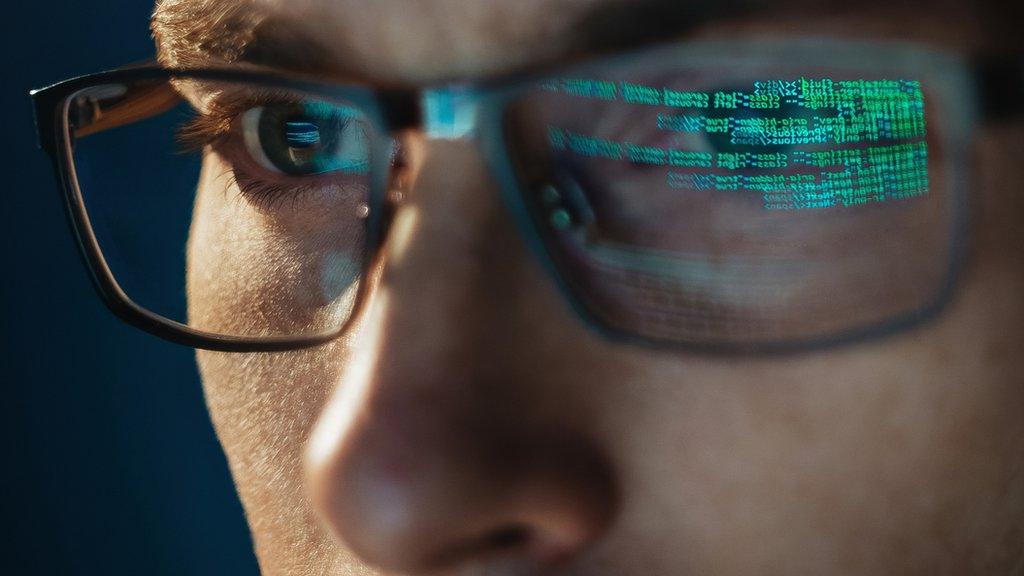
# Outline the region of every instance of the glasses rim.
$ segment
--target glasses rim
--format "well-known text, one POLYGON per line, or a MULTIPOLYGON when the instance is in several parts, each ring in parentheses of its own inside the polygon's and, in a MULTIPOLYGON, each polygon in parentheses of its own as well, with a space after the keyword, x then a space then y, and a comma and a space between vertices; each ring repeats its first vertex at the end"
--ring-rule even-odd
POLYGON ((342 335, 360 315, 372 286, 367 277, 373 271, 375 257, 386 222, 382 211, 391 141, 378 128, 386 123, 374 97, 363 88, 354 86, 323 86, 279 75, 237 70, 210 69, 186 71, 168 69, 157 66, 138 66, 75 78, 35 93, 37 111, 50 110, 50 116, 37 118, 40 142, 51 158, 62 188, 65 211, 86 266, 100 298, 117 317, 131 325, 169 341, 195 348, 226 352, 273 352, 302 349, 326 344, 342 335), (369 194, 370 212, 366 219, 367 248, 360 266, 360 278, 352 313, 340 326, 320 334, 288 336, 238 336, 200 330, 156 313, 137 303, 121 288, 107 262, 91 224, 76 172, 66 109, 71 97, 89 88, 118 82, 169 81, 175 79, 195 79, 231 82, 243 82, 310 92, 315 88, 318 93, 335 98, 344 98, 367 114, 373 129, 370 140, 373 162, 369 194))
MULTIPOLYGON (((657 348, 684 349, 712 353, 784 353, 817 349, 875 337, 902 330, 937 314, 952 299, 966 252, 967 219, 965 190, 968 182, 965 152, 971 122, 966 115, 962 120, 965 127, 953 143, 953 200, 957 201, 953 261, 944 287, 935 299, 916 311, 886 323, 823 338, 751 345, 690 343, 649 337, 612 326, 589 308, 558 262, 542 230, 523 199, 523 185, 515 171, 500 126, 505 106, 526 86, 557 73, 586 71, 589 67, 607 65, 609 61, 627 62, 630 58, 650 58, 652 54, 714 47, 714 42, 697 43, 675 43, 528 74, 513 75, 501 81, 488 81, 470 85, 458 83, 423 89, 369 88, 363 85, 319 81, 300 74, 234 68, 173 69, 149 64, 78 77, 32 92, 41 147, 50 155, 63 191, 65 209, 96 290, 107 307, 125 322, 172 342, 196 348, 230 352, 269 352, 299 349, 325 344, 344 334, 360 315, 373 284, 369 278, 389 223, 383 205, 389 167, 372 171, 370 225, 358 294, 352 314, 338 329, 320 335, 299 337, 285 336, 260 337, 230 336, 201 331, 158 315, 134 303, 117 285, 92 232, 75 174, 65 110, 69 96, 89 87, 115 82, 185 78, 256 83, 347 100, 364 111, 380 136, 375 146, 381 150, 391 143, 390 135, 400 129, 426 125, 419 106, 429 94, 451 109, 470 103, 475 109, 478 144, 496 177, 506 204, 526 240, 577 315, 602 336, 616 342, 635 343, 657 348)), ((930 68, 948 86, 944 95, 971 95, 969 65, 955 55, 917 44, 867 42, 829 41, 834 50, 862 49, 866 45, 876 49, 924 57, 930 68)), ((961 102, 962 113, 969 115, 974 107, 961 102)), ((791 40, 781 40, 786 46, 798 45, 791 40)), ((925 77, 920 68, 914 68, 915 75, 925 77)))
MULTIPOLYGON (((761 48, 754 60, 776 63, 779 59, 770 51, 781 49, 796 53, 814 47, 816 59, 828 59, 840 54, 859 71, 883 70, 892 73, 906 72, 927 83, 942 106, 944 127, 940 134, 950 167, 950 252, 942 285, 917 308, 876 322, 815 336, 774 341, 738 342, 698 342, 644 335, 631 329, 618 327, 602 318, 601 311, 589 304, 583 290, 573 286, 572 275, 555 246, 554 233, 541 225, 542 219, 533 214, 522 199, 521 183, 503 138, 482 139, 482 145, 503 188, 503 194, 518 223, 530 231, 523 234, 575 312, 607 340, 662 350, 682 350, 716 356, 770 356, 812 352, 842 345, 872 340, 907 330, 935 318, 955 297, 968 252, 969 218, 967 190, 971 181, 968 148, 978 113, 986 109, 975 97, 971 63, 960 55, 924 44, 909 42, 883 42, 810 38, 789 39, 765 38, 736 43, 716 40, 691 44, 670 45, 615 57, 614 62, 627 63, 633 59, 698 54, 703 58, 721 47, 731 49, 733 59, 756 47, 761 48), (864 58, 865 49, 874 60, 864 58)), ((495 107, 487 110, 487 117, 480 120, 488 134, 502 134, 503 108, 495 107)), ((570 72, 588 71, 601 66, 608 60, 599 60, 574 68, 570 72)), ((504 99, 514 98, 518 87, 498 87, 504 99)))

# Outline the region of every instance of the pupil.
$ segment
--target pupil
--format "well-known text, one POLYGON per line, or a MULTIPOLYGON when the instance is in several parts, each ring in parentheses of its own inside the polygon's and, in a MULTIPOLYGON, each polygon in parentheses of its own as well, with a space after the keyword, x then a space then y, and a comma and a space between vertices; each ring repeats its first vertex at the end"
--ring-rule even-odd
POLYGON ((299 176, 341 172, 352 173, 366 173, 368 152, 365 138, 354 123, 355 113, 349 108, 319 103, 307 104, 267 106, 259 109, 256 145, 274 169, 288 175, 299 176))
POLYGON ((320 132, 316 124, 305 121, 288 121, 285 125, 285 135, 288 146, 294 149, 307 149, 317 146, 320 142, 320 132))

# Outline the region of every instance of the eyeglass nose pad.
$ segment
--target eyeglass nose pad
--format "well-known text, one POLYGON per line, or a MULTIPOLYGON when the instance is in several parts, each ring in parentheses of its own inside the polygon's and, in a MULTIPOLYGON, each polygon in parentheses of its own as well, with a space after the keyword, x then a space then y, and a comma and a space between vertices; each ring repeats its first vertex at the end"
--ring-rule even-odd
POLYGON ((421 161, 418 143, 411 141, 408 134, 401 134, 391 140, 390 144, 389 165, 389 171, 383 203, 383 214, 381 228, 381 238, 387 238, 396 214, 406 200, 417 174, 421 161))
POLYGON ((588 240, 595 234, 597 225, 596 216, 580 182, 573 174, 566 170, 561 170, 554 174, 550 183, 542 186, 539 192, 540 207, 546 216, 546 223, 558 232, 583 232, 584 238, 588 240))

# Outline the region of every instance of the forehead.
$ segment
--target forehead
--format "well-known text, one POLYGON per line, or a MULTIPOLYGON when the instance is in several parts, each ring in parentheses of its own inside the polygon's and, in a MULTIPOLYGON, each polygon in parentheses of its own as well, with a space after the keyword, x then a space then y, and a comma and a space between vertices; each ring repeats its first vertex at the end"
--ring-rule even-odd
MULTIPOLYGON (((607 0, 390 0, 369 2, 365 0, 300 0, 300 6, 311 19, 322 15, 321 23, 310 26, 311 32, 323 43, 332 44, 348 53, 339 55, 364 61, 376 69, 394 70, 394 74, 402 77, 444 75, 454 63, 459 69, 449 71, 454 74, 475 74, 497 67, 513 66, 520 62, 544 58, 567 49, 574 40, 571 33, 583 16, 611 3, 607 0), (345 39, 340 45, 331 39, 345 39)), ((289 4, 288 0, 272 0, 277 4, 289 4)))
POLYGON ((475 74, 532 60, 541 59, 567 49, 575 25, 586 14, 609 0, 238 0, 162 0, 152 21, 162 58, 175 65, 208 64, 210 60, 272 60, 291 68, 322 71, 332 67, 344 68, 341 72, 367 70, 382 71, 385 76, 414 80, 447 75, 475 74))
MULTIPOLYGON (((930 1, 928 10, 921 10, 922 3, 914 0, 888 2, 873 0, 640 0, 160 0, 152 22, 162 62, 177 68, 230 63, 246 63, 344 77, 356 76, 372 80, 415 83, 494 74, 599 49, 613 48, 682 34, 709 22, 734 22, 746 19, 793 17, 798 23, 825 15, 834 19, 883 6, 911 11, 898 19, 891 12, 883 19, 904 30, 907 15, 918 21, 949 10, 937 10, 937 4, 952 8, 970 3, 954 0, 930 1)), ((782 26, 790 32, 833 33, 829 29, 803 30, 791 22, 782 26)))
POLYGON ((153 28, 162 61, 173 66, 193 66, 243 61, 305 71, 350 73, 411 82, 490 74, 585 51, 602 45, 627 44, 639 39, 653 38, 694 25, 711 12, 742 11, 766 3, 762 0, 300 0, 160 0, 153 19, 153 28))

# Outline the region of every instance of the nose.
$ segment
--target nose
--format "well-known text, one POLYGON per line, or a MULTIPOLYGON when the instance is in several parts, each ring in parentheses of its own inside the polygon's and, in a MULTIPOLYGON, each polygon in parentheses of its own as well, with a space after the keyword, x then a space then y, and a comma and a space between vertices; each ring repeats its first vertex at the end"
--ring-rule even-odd
POLYGON ((559 360, 552 343, 567 335, 558 327, 572 321, 528 257, 475 150, 462 142, 433 142, 405 206, 399 211, 377 295, 356 339, 354 356, 312 434, 306 456, 306 477, 312 503, 326 525, 346 547, 367 563, 389 571, 414 574, 454 572, 472 574, 472 566, 538 573, 569 562, 596 542, 612 520, 616 501, 612 467, 567 398, 559 398, 551 364, 559 360))

